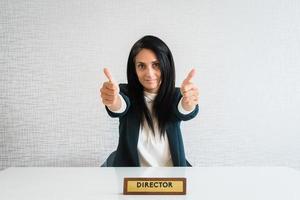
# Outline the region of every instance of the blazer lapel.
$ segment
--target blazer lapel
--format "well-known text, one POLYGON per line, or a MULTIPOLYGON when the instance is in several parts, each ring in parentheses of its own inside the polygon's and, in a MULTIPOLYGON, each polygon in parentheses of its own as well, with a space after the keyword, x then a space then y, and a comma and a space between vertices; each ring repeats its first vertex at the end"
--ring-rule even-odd
POLYGON ((140 123, 136 116, 135 116, 134 112, 131 112, 130 115, 132 116, 128 117, 129 122, 128 125, 130 125, 126 128, 128 128, 127 132, 130 134, 127 134, 127 142, 129 150, 129 157, 133 159, 132 161, 133 166, 140 166, 137 150, 138 140, 139 135, 140 123))
POLYGON ((174 167, 175 166, 179 166, 180 161, 178 148, 179 144, 178 143, 178 139, 176 129, 172 126, 169 125, 166 130, 168 138, 170 149, 170 151, 174 167))

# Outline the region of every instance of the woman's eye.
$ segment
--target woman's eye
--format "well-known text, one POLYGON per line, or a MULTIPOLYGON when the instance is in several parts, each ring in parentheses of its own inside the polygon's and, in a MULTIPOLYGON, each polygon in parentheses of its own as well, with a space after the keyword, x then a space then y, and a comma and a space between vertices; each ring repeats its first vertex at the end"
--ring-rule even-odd
POLYGON ((138 64, 137 67, 141 69, 145 68, 144 67, 144 65, 142 64, 138 64))
POLYGON ((159 63, 154 63, 153 66, 157 68, 159 68, 159 63))

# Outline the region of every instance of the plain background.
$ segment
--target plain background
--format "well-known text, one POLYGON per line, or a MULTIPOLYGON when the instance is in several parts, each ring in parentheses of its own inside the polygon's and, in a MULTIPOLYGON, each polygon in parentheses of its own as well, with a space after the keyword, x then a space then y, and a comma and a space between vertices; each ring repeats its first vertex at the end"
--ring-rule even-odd
POLYGON ((0 110, 0 168, 15 166, 99 166, 117 146, 118 138, 118 120, 109 118, 99 98, 99 89, 105 79, 102 70, 104 66, 108 66, 117 82, 126 82, 126 65, 129 52, 135 41, 148 34, 159 36, 167 43, 173 54, 176 67, 176 82, 178 87, 193 66, 197 71, 194 81, 199 87, 201 92, 199 115, 193 120, 182 123, 182 128, 187 158, 195 166, 286 166, 300 169, 300 11, 300 3, 296 0, 246 0, 148 1, 46 0, 48 1, 0 0, 0 110))

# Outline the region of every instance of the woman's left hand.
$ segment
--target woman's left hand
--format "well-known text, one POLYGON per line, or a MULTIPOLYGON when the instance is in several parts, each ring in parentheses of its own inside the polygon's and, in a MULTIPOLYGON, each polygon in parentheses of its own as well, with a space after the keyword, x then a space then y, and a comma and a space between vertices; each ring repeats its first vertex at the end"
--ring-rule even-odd
POLYGON ((183 82, 180 89, 182 96, 182 107, 187 111, 192 111, 198 103, 199 99, 199 93, 198 88, 193 82, 192 84, 192 79, 195 75, 196 72, 195 69, 192 69, 187 76, 183 82))

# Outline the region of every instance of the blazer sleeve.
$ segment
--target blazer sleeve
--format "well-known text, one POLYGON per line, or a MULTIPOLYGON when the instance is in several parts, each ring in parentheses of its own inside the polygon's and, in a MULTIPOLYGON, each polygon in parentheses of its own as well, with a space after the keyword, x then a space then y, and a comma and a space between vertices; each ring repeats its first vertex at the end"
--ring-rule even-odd
POLYGON ((120 113, 116 113, 109 110, 107 106, 105 106, 105 108, 109 116, 113 118, 125 116, 128 111, 130 106, 130 100, 128 96, 127 95, 127 85, 125 84, 119 84, 120 91, 119 93, 123 98, 126 104, 126 108, 124 112, 120 113))
POLYGON ((180 121, 185 121, 195 118, 199 111, 199 105, 197 104, 194 110, 191 112, 187 114, 183 114, 180 112, 179 112, 178 108, 178 104, 180 101, 182 97, 181 92, 180 94, 180 89, 178 88, 176 88, 175 95, 175 101, 173 105, 173 110, 175 114, 176 119, 180 121))

